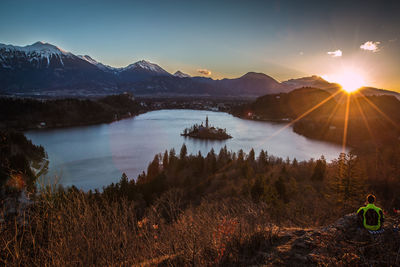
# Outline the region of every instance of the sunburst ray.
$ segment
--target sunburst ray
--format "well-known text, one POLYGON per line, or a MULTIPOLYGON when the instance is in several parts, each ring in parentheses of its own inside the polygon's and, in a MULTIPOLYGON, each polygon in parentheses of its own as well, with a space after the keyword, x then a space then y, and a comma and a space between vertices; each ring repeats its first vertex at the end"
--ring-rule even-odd
POLYGON ((365 124, 367 129, 369 133, 371 138, 376 146, 377 145, 376 142, 374 134, 373 134, 370 126, 368 121, 362 108, 358 100, 358 98, 354 98, 354 102, 355 102, 359 110, 364 123, 365 124))
POLYGON ((372 109, 373 108, 379 113, 388 121, 394 126, 398 129, 400 129, 400 125, 394 121, 388 116, 378 107, 370 100, 363 94, 360 91, 359 93, 364 100, 366 100, 367 103, 371 105, 372 109))
POLYGON ((336 92, 320 102, 299 116, 295 119, 290 122, 275 132, 270 136, 266 139, 269 140, 277 135, 284 130, 292 125, 296 122, 303 118, 309 114, 313 111, 321 106, 333 98, 341 92, 339 91, 336 92))
POLYGON ((347 141, 348 123, 349 114, 350 106, 350 94, 348 94, 347 97, 346 102, 346 106, 344 122, 344 131, 342 141, 342 153, 345 153, 346 149, 347 141))

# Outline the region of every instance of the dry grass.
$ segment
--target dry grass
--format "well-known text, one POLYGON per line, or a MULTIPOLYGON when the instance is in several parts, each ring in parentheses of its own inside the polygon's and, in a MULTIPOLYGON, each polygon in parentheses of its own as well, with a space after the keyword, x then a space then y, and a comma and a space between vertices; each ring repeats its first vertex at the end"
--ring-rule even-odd
POLYGON ((69 266, 74 265, 83 266, 98 265, 102 266, 129 265, 154 265, 160 263, 164 265, 204 265, 239 264, 252 258, 256 261, 254 253, 269 246, 278 230, 268 223, 267 206, 250 202, 204 202, 196 208, 188 207, 183 211, 179 205, 180 191, 169 191, 157 200, 154 205, 147 209, 143 217, 137 219, 135 203, 124 200, 116 202, 107 200, 100 197, 94 198, 82 192, 74 191, 57 193, 45 190, 40 193, 32 206, 23 214, 0 224, 0 264, 8 266, 20 265, 29 266, 69 266))

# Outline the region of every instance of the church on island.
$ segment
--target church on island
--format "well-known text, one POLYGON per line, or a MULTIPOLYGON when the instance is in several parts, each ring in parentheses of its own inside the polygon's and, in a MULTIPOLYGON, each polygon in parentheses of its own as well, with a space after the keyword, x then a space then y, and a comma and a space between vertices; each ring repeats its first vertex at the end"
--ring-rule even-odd
POLYGON ((203 126, 203 122, 201 125, 196 124, 194 125, 190 128, 186 128, 181 135, 182 136, 197 138, 202 139, 212 139, 223 140, 228 139, 233 137, 226 133, 226 129, 217 128, 209 125, 209 123, 208 116, 206 116, 205 126, 203 126))

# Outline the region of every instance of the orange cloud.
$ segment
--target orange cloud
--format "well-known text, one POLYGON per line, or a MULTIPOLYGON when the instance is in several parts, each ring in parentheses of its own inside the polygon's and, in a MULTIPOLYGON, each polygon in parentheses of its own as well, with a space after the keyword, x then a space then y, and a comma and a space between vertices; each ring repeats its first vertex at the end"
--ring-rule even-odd
POLYGON ((204 69, 198 69, 197 71, 202 74, 207 76, 211 75, 212 72, 210 70, 204 69))

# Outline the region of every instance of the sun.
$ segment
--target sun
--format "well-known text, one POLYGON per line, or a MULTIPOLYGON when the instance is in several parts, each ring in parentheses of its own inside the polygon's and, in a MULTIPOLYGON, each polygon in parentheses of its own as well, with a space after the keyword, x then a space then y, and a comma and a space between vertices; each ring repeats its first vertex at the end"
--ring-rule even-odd
POLYGON ((340 72, 332 75, 329 75, 329 81, 332 82, 337 83, 341 85, 342 89, 348 93, 352 93, 356 91, 362 87, 365 86, 365 80, 363 76, 360 72, 356 70, 351 68, 346 68, 348 69, 344 69, 340 72))
POLYGON ((346 71, 341 74, 338 78, 337 82, 341 85, 343 90, 349 93, 351 93, 357 90, 363 86, 365 85, 365 81, 363 77, 358 73, 353 71, 346 71))

